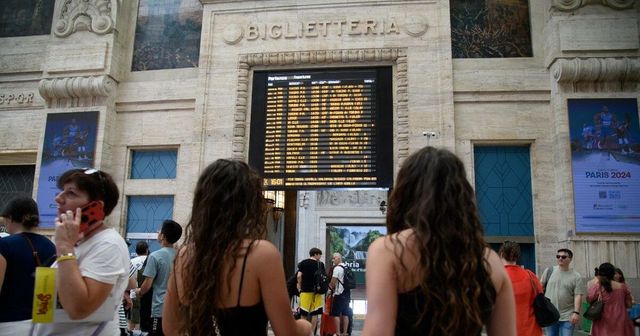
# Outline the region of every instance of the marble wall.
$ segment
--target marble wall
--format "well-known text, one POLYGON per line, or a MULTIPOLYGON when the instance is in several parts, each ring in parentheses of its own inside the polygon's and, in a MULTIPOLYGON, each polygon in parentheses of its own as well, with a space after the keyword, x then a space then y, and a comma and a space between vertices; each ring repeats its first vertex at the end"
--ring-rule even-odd
MULTIPOLYGON (((639 97, 640 65, 638 22, 640 7, 637 0, 595 1, 546 0, 528 2, 528 16, 518 11, 518 24, 529 18, 528 25, 509 25, 510 34, 519 34, 515 45, 530 46, 492 54, 481 52, 479 58, 459 58, 452 45, 452 10, 456 1, 422 0, 389 1, 289 0, 238 1, 202 0, 202 22, 197 54, 192 50, 185 67, 164 63, 153 71, 136 71, 152 67, 135 65, 138 18, 145 15, 149 29, 162 43, 165 32, 183 31, 149 23, 153 19, 165 20, 170 11, 173 22, 196 22, 195 15, 176 16, 188 1, 56 0, 51 35, 0 37, 0 164, 11 164, 17 157, 30 159, 36 166, 36 181, 40 172, 36 157, 41 152, 47 113, 100 111, 95 165, 112 173, 123 195, 175 194, 174 218, 180 223, 188 220, 193 187, 201 168, 222 156, 247 159, 251 101, 251 79, 254 71, 385 66, 393 70, 393 155, 394 171, 410 153, 427 144, 449 148, 462 157, 473 183, 473 147, 481 144, 528 145, 531 149, 534 233, 538 269, 550 265, 558 247, 576 249, 575 267, 585 275, 605 259, 624 266, 628 278, 640 278, 638 235, 575 234, 567 99, 594 98, 635 98, 639 97), (131 149, 178 147, 177 179, 166 183, 127 179, 131 149), (162 4, 175 9, 152 17, 136 9, 162 4), (524 43, 524 26, 530 26, 530 43, 524 43), (425 131, 435 132, 435 138, 422 136, 425 131)), ((385 223, 377 202, 326 204, 311 191, 306 206, 298 205, 298 229, 295 239, 296 259, 304 258, 312 246, 326 246, 326 225, 364 223, 378 225, 385 223)), ((123 231, 126 218, 126 205, 120 203, 110 218, 123 231)), ((488 13, 505 2, 521 9, 526 1, 481 1, 488 13)), ((195 29, 172 38, 190 40, 195 29)), ((354 197, 350 191, 340 191, 342 199, 354 197)), ((383 199, 387 193, 371 197, 383 199)))

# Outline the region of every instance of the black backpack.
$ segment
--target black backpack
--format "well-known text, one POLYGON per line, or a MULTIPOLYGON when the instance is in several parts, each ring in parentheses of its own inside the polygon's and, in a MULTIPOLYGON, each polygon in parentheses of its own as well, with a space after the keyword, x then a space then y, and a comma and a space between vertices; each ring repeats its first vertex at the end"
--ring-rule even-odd
POLYGON ((356 287, 356 281, 355 276, 352 270, 352 269, 347 266, 337 265, 343 268, 344 272, 343 278, 344 282, 342 284, 345 288, 350 289, 355 289, 356 287))
POLYGON ((313 279, 314 293, 320 294, 324 294, 328 291, 329 283, 329 279, 325 271, 324 266, 325 265, 318 261, 318 269, 314 272, 313 279))
POLYGON ((296 271, 287 281, 287 289, 289 297, 291 298, 294 296, 298 296, 299 294, 297 287, 297 275, 298 271, 296 271))

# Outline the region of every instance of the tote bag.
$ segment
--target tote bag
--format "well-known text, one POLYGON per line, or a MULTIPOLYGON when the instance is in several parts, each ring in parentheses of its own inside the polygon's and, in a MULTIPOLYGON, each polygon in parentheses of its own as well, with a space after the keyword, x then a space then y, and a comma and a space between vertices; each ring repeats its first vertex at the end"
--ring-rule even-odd
POLYGON ((528 271, 531 284, 533 289, 536 294, 533 302, 533 306, 534 314, 536 318, 538 325, 542 327, 546 327, 555 324, 559 319, 560 315, 558 310, 542 292, 538 292, 534 282, 531 277, 531 273, 528 271))

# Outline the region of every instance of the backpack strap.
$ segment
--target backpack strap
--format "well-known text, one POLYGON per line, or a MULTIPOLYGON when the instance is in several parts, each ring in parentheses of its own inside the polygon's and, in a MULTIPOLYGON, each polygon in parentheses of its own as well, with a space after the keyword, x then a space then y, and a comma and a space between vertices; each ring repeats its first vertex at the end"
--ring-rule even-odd
POLYGON ((543 278, 541 282, 543 286, 543 292, 546 293, 546 289, 549 281, 554 270, 554 266, 550 267, 545 270, 546 274, 543 274, 543 278))

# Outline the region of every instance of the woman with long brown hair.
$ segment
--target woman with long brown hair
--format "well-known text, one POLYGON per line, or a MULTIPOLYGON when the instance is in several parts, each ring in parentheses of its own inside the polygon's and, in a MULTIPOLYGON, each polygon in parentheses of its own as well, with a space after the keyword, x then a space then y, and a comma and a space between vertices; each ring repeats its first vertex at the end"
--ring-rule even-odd
POLYGON ((604 306, 601 318, 593 322, 591 331, 591 335, 596 336, 630 336, 634 335, 633 324, 627 313, 627 309, 632 306, 632 299, 630 291, 626 284, 614 280, 615 266, 607 262, 600 265, 597 269, 597 274, 595 278, 589 281, 588 286, 587 302, 592 302, 599 300, 604 301, 604 306))
POLYGON ((275 335, 310 335, 310 323, 302 320, 295 321, 291 311, 286 289, 284 272, 279 252, 273 244, 262 239, 266 233, 265 201, 262 195, 262 180, 245 162, 219 159, 204 169, 196 185, 190 221, 187 226, 185 241, 176 258, 164 303, 163 320, 164 333, 168 335, 267 335, 267 321, 270 321, 275 335))
POLYGON ((466 177, 462 162, 449 150, 426 147, 408 157, 400 169, 390 197, 387 218, 388 236, 379 238, 371 244, 368 254, 366 280, 367 286, 368 310, 362 335, 479 335, 485 325, 489 335, 516 335, 514 299, 510 281, 497 254, 489 249, 483 238, 483 231, 476 208, 474 192, 466 177))

